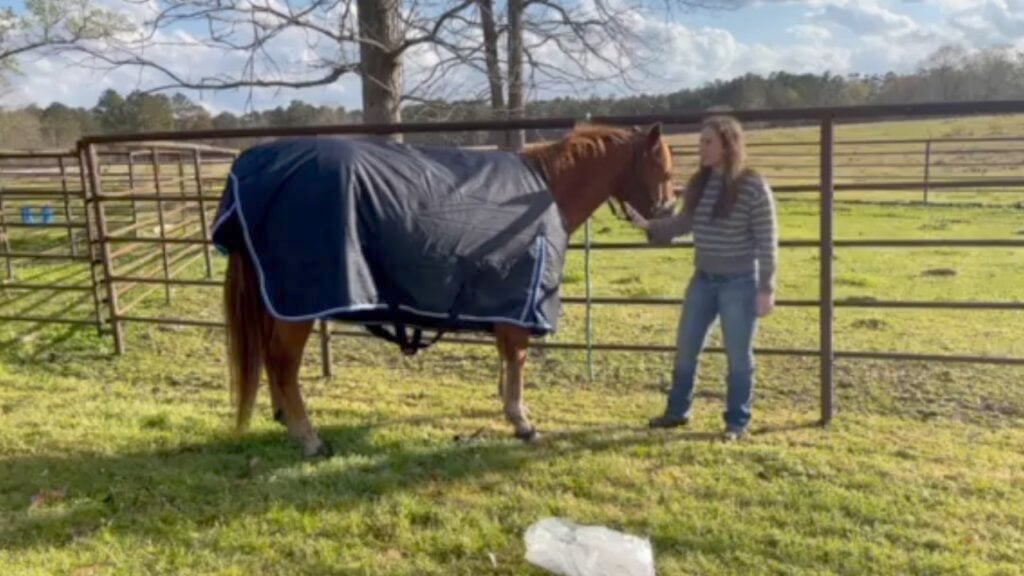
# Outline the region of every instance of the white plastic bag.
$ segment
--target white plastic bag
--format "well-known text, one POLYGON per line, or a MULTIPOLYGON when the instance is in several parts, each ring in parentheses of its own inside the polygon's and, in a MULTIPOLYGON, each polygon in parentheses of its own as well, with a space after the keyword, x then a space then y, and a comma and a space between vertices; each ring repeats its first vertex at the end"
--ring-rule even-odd
POLYGON ((525 534, 526 560, 532 564, 561 576, 654 576, 655 572, 652 547, 648 539, 622 533, 600 526, 579 525, 561 518, 547 518, 530 525, 525 534))

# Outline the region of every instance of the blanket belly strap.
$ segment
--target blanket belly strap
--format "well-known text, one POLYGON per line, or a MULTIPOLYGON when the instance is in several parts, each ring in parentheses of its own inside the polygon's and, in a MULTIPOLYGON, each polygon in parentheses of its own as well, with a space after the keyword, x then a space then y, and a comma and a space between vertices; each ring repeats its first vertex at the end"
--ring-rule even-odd
POLYGON ((372 334, 396 344, 397 344, 405 355, 412 356, 416 354, 419 350, 427 348, 439 341, 445 332, 444 330, 438 330, 433 338, 425 343, 422 342, 422 330, 419 328, 413 328, 413 334, 411 340, 406 330, 406 325, 399 321, 394 322, 394 332, 389 331, 379 324, 367 324, 363 326, 372 334))

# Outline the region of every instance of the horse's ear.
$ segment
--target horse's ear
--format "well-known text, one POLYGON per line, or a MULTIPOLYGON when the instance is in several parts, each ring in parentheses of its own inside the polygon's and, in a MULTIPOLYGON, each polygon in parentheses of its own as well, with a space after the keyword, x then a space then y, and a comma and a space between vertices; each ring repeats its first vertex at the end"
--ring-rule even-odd
POLYGON ((652 125, 647 132, 647 144, 651 150, 655 150, 659 147, 662 136, 662 124, 659 122, 652 125))
POLYGON ((647 154, 651 155, 659 164, 662 163, 662 124, 659 122, 650 126, 647 130, 646 139, 646 144, 647 154))

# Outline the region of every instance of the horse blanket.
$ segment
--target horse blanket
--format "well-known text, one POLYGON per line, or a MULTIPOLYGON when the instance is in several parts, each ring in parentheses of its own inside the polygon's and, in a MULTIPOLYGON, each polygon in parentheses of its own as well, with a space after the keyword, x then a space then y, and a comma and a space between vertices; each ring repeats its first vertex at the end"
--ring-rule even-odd
POLYGON ((403 327, 415 327, 418 346, 421 328, 438 331, 492 331, 495 323, 510 323, 524 328, 537 337, 556 330, 560 309, 559 286, 569 234, 542 175, 518 154, 502 151, 479 151, 417 146, 379 140, 318 136, 282 139, 257 145, 243 152, 232 165, 212 231, 213 242, 221 253, 244 252, 250 257, 258 276, 261 296, 270 314, 282 320, 334 319, 362 324, 375 334, 398 343, 411 354, 403 327), (383 330, 380 325, 394 325, 394 335, 383 330))

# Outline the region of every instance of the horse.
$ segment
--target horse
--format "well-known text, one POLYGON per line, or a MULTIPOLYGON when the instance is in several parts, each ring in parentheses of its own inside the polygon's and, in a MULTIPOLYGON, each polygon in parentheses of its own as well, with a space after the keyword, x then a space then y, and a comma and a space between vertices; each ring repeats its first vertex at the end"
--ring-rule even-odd
MULTIPOLYGON (((548 204, 559 225, 545 224, 547 230, 558 229, 556 247, 547 249, 548 257, 557 257, 567 246, 569 236, 606 202, 618 218, 624 218, 626 203, 647 219, 663 212, 672 205, 672 158, 659 123, 638 129, 586 123, 578 124, 560 139, 526 146, 520 151, 459 151, 461 161, 469 167, 466 177, 485 190, 494 176, 472 172, 490 170, 474 154, 506 155, 495 157, 520 163, 538 180, 540 188, 530 196, 548 204)), ((280 296, 272 308, 266 262, 255 261, 252 250, 261 240, 255 228, 237 236, 246 241, 228 249, 216 245, 229 256, 223 288, 223 303, 231 394, 236 412, 235 431, 242 434, 251 422, 262 370, 267 374, 274 419, 286 427, 289 438, 300 446, 304 458, 331 457, 332 445, 320 438, 308 416, 298 379, 302 354, 318 317, 338 320, 338 315, 304 316, 282 312, 290 297, 280 296)), ((498 390, 505 417, 515 437, 527 443, 536 441, 540 435, 528 417, 523 395, 527 352, 532 337, 545 331, 512 319, 468 324, 472 329, 492 333, 499 360, 498 390)), ((413 146, 394 143, 393 154, 367 168, 348 170, 345 159, 328 161, 314 158, 318 150, 337 145, 323 140, 294 154, 319 167, 311 182, 324 183, 323 170, 346 170, 368 181, 401 171, 401 181, 417 182, 445 177, 444 170, 426 176, 410 173, 404 163, 413 146)), ((417 349, 405 339, 402 322, 428 321, 435 316, 387 316, 398 309, 385 303, 367 309, 345 308, 345 319, 365 325, 381 337, 380 319, 396 319, 395 335, 388 336, 410 354, 417 349)), ((224 198, 213 228, 245 227, 245 209, 252 218, 270 209, 244 208, 236 197, 237 206, 224 198)), ((348 282, 362 274, 371 276, 383 286, 391 281, 383 271, 357 272, 349 262, 340 270, 324 269, 305 284, 329 283, 333 274, 345 273, 348 282)), ((542 314, 558 315, 557 299, 541 304, 534 300, 538 283, 535 270, 530 298, 542 328, 549 327, 542 314)), ((371 226, 360 200, 345 200, 345 207, 315 211, 348 210, 351 215, 350 227, 371 226)), ((275 195, 285 194, 299 202, 308 196, 308 190, 286 185, 301 169, 289 166, 275 195)), ((312 257, 298 250, 276 264, 278 277, 288 270, 305 270, 303 261, 312 257), (288 259, 294 259, 296 268, 289 268, 288 259)), ((285 153, 278 151, 275 156, 258 157, 248 163, 253 187, 266 180, 261 168, 285 153)), ((507 237, 482 237, 476 259, 487 260, 488 250, 501 249, 507 237)), ((431 230, 447 230, 443 227, 423 228, 417 238, 393 238, 405 246, 434 242, 431 230)), ((442 286, 449 279, 425 267, 417 283, 442 286)), ((529 222, 539 217, 540 211, 527 208, 511 213, 509 222, 529 222)), ((546 288, 556 296, 561 276, 561 260, 546 288)), ((335 222, 338 216, 313 215, 310 208, 293 208, 290 212, 335 222)), ((243 153, 232 167, 235 195, 240 197, 237 172, 243 153)), ((512 211, 519 201, 512 199, 493 209, 512 211)), ((443 314, 437 314, 438 336, 445 330, 443 314)), ((378 236, 400 236, 404 231, 389 229, 378 236)), ((459 296, 472 306, 477 292, 459 296)), ((407 224, 418 225, 414 216, 403 218, 407 224)), ((292 234, 312 234, 308 226, 292 234)), ((343 230, 338 238, 352 236, 352 230, 343 230)), ((402 198, 419 193, 412 187, 402 198)), ((366 247, 378 242, 363 240, 366 247)))

